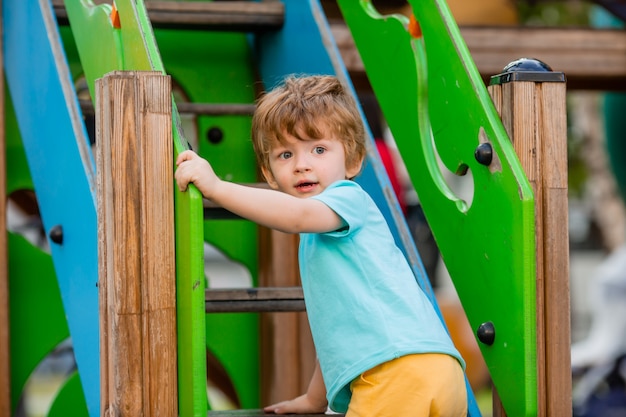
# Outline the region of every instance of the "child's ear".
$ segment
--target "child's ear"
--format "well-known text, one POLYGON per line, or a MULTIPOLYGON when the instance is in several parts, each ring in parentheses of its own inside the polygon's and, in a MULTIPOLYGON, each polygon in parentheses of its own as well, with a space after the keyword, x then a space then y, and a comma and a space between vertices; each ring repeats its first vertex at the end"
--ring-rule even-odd
POLYGON ((273 176, 270 170, 262 166, 261 170, 264 177, 267 182, 272 189, 278 189, 278 185, 273 176))
POLYGON ((361 171, 364 160, 362 157, 361 159, 353 163, 352 166, 347 166, 346 169, 346 178, 351 179, 357 176, 360 172, 361 171))

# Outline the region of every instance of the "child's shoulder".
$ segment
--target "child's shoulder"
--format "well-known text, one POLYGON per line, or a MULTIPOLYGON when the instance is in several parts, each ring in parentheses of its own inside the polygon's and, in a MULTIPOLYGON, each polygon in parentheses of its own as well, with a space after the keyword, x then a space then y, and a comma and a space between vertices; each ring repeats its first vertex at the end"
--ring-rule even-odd
POLYGON ((340 180, 333 183, 325 189, 325 192, 328 191, 336 189, 341 189, 342 191, 350 189, 361 192, 365 192, 361 186, 357 182, 350 180, 340 180))
POLYGON ((367 192, 356 182, 349 180, 342 180, 334 183, 328 187, 320 194, 314 197, 328 205, 340 215, 345 218, 349 218, 351 213, 354 216, 363 217, 372 205, 373 201, 367 192))
POLYGON ((333 183, 324 190, 318 197, 322 200, 336 200, 351 201, 354 203, 360 203, 362 199, 366 199, 369 198, 369 194, 357 183, 351 180, 341 180, 333 183))

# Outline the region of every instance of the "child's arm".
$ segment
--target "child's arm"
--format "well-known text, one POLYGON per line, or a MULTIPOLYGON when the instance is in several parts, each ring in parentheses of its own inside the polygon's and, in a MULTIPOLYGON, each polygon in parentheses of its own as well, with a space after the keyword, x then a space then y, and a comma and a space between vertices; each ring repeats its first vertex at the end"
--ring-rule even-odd
POLYGON ((249 187, 221 180, 217 176, 208 162, 191 151, 185 151, 178 156, 176 163, 177 167, 175 175, 178 186, 181 191, 185 191, 189 183, 194 183, 199 190, 204 196, 228 210, 240 216, 270 228, 289 233, 320 233, 335 230, 341 227, 341 219, 336 213, 323 203, 315 199, 294 197, 285 193, 272 190, 249 187))
POLYGON ((272 412, 276 414, 297 413, 295 414, 318 413, 323 413, 327 410, 326 389, 322 376, 320 366, 317 360, 316 365, 313 375, 306 393, 294 399, 271 405, 264 408, 264 412, 272 412))

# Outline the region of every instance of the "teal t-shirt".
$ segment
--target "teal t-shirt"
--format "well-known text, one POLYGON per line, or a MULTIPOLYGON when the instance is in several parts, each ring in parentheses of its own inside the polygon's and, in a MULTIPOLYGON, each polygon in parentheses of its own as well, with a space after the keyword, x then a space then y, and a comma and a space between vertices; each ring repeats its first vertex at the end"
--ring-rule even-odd
POLYGON ((338 412, 346 412, 351 396, 349 385, 360 374, 380 364, 408 354, 419 353, 440 353, 452 355, 465 365, 432 305, 418 285, 411 268, 400 249, 396 246, 386 221, 370 196, 354 181, 338 181, 316 196, 312 197, 325 203, 343 219, 344 226, 333 232, 318 234, 301 234, 299 253, 301 277, 310 326, 327 391, 327 396, 331 409, 338 412))

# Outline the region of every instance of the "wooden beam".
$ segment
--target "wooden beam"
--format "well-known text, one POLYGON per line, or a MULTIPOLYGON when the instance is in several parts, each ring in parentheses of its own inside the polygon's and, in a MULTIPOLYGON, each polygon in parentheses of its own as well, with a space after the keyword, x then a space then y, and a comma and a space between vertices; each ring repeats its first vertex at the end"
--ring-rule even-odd
MULTIPOLYGON (((176 105, 180 114, 185 114, 217 116, 238 115, 251 116, 256 108, 255 104, 225 103, 221 104, 213 103, 203 103, 177 102, 176 105)), ((91 100, 83 99, 78 101, 84 115, 94 115, 94 108, 91 100)))
POLYGON ((519 58, 536 58, 550 65, 554 71, 562 72, 566 75, 568 89, 595 89, 622 90, 626 88, 626 31, 620 30, 538 28, 524 27, 512 27, 510 28, 462 28, 461 32, 476 63, 484 79, 489 74, 493 75, 502 72, 503 66, 519 58))
MULTIPOLYGON (((157 1, 144 3, 153 28, 163 29, 192 30, 231 31, 256 32, 280 29, 284 22, 284 4, 279 1, 266 1, 262 2, 244 1, 181 2, 177 1, 157 1)), ((52 0, 55 14, 60 25, 68 25, 68 17, 63 0, 52 0)))
MULTIPOLYGON (((208 411, 208 417, 266 417, 269 415, 261 409, 251 409, 249 410, 236 410, 214 411, 208 411)), ((284 414, 283 417, 323 417, 329 414, 320 413, 318 414, 284 414)), ((344 414, 332 414, 333 417, 344 417, 344 414)))
MULTIPOLYGON (((5 106, 5 92, 4 83, 1 83, 0 88, 0 415, 11 416, 10 385, 10 362, 9 315, 8 254, 6 220, 7 193, 6 184, 6 151, 5 106)), ((0 39, 0 79, 4 80, 3 39, 0 39)), ((3 33, 3 24, 2 17, 0 14, 0 33, 3 33)), ((3 2, 0 0, 0 11, 3 2)))
MULTIPOLYGON (((563 72, 567 78, 568 89, 607 90, 611 91, 626 90, 626 31, 620 30, 581 28, 492 27, 462 27, 460 29, 463 37, 482 77, 487 82, 491 76, 500 73, 507 64, 519 58, 536 58, 546 63, 555 71, 563 72)), ((348 29, 343 23, 332 23, 331 29, 348 70, 355 81, 355 85, 367 85, 364 67, 348 29)))
POLYGON ((170 77, 154 72, 112 72, 96 82, 96 96, 97 168, 99 291, 101 342, 101 415, 131 416, 178 415, 178 409, 174 210, 171 83, 170 77))
MULTIPOLYGON (((460 31, 485 82, 493 75, 500 73, 507 64, 519 58, 535 58, 541 60, 567 76, 569 89, 613 90, 626 90, 626 31, 622 30, 583 28, 547 28, 524 26, 461 26, 460 31)), ((282 2, 219 1, 209 2, 182 2, 161 1, 145 3, 153 27, 162 29, 247 31, 278 30, 283 26, 284 6, 282 2)), ((348 70, 357 89, 370 89, 362 62, 348 29, 342 21, 333 18, 330 26, 348 70)), ((67 24, 67 15, 62 0, 52 0, 59 24, 67 24)))
POLYGON ((281 312, 305 311, 303 292, 301 287, 255 287, 251 288, 215 289, 205 289, 205 308, 206 312, 281 312))

